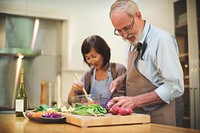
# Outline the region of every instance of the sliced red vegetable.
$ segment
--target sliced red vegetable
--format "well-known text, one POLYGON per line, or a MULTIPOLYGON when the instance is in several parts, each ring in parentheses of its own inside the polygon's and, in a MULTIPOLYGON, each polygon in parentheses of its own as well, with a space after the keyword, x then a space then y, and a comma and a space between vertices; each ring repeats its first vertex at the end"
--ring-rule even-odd
POLYGON ((61 118, 63 116, 59 113, 52 112, 50 113, 45 113, 41 116, 43 117, 48 118, 61 118))

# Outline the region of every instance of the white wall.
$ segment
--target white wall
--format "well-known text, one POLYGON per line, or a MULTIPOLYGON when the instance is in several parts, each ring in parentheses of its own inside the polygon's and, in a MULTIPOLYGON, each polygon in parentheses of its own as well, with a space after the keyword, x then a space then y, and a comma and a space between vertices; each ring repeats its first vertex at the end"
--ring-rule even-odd
MULTIPOLYGON (((113 35, 113 28, 109 19, 109 13, 110 7, 114 0, 51 0, 0 0, 0 12, 30 16, 46 17, 49 18, 65 20, 63 24, 63 36, 62 40, 63 44, 62 49, 63 60, 62 65, 62 95, 63 101, 66 101, 67 95, 74 79, 73 73, 77 71, 80 76, 83 74, 84 70, 88 69, 86 65, 84 65, 80 49, 81 44, 83 40, 88 36, 94 34, 98 34, 102 36, 107 42, 110 45, 112 54, 111 61, 120 62, 118 63, 126 64, 124 54, 125 46, 123 40, 119 37, 113 35)), ((168 31, 173 34, 173 13, 171 0, 136 0, 141 10, 144 19, 155 26, 162 28, 168 31)))

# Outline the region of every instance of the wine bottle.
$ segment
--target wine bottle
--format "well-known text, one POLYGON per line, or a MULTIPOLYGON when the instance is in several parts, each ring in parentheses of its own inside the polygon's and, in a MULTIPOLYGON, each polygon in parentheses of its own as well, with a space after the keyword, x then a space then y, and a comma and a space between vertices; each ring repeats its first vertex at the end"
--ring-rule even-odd
POLYGON ((21 68, 20 73, 20 81, 19 88, 17 90, 16 97, 15 108, 16 116, 18 117, 22 117, 24 116, 23 113, 24 112, 27 110, 28 110, 28 100, 25 87, 24 76, 24 70, 25 69, 21 68))

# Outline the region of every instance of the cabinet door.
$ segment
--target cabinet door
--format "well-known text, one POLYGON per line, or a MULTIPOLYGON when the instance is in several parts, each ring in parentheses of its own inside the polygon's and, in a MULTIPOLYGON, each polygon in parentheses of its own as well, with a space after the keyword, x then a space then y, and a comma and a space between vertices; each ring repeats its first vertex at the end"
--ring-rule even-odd
POLYGON ((175 27, 175 34, 179 47, 180 55, 180 59, 184 72, 184 76, 185 92, 183 96, 185 109, 184 110, 183 125, 181 126, 186 127, 200 129, 200 118, 199 114, 200 110, 199 87, 199 55, 199 45, 198 40, 199 34, 198 30, 199 18, 199 1, 197 0, 180 0, 175 2, 174 3, 175 27))
MULTIPOLYGON (((200 72, 199 67, 200 69, 200 39, 199 41, 200 37, 200 2, 199 0, 195 0, 194 2, 194 0, 190 2, 190 6, 193 7, 194 7, 195 11, 193 12, 191 11, 191 14, 194 19, 194 22, 190 20, 191 21, 191 25, 195 24, 194 25, 192 29, 191 27, 191 31, 193 31, 191 35, 191 40, 193 39, 192 37, 194 34, 196 38, 194 38, 194 42, 191 42, 191 44, 194 43, 196 47, 195 48, 199 51, 195 51, 197 52, 196 55, 196 64, 197 62, 196 67, 197 65, 196 73, 198 74, 195 76, 199 78, 195 79, 196 83, 194 84, 196 84, 195 93, 195 104, 194 102, 195 108, 194 107, 195 114, 194 119, 195 121, 192 126, 197 129, 200 129, 200 86, 199 88, 200 84, 200 77, 199 79, 200 72)), ((192 10, 193 8, 190 9, 192 10)))
POLYGON ((188 31, 187 16, 187 12, 186 1, 184 0, 180 1, 178 1, 174 3, 174 7, 175 23, 175 36, 177 40, 177 42, 179 46, 179 56, 180 60, 184 73, 184 79, 185 93, 183 94, 184 106, 184 110, 183 125, 181 126, 189 128, 190 126, 190 102, 189 98, 190 92, 189 71, 189 56, 188 58, 189 53, 188 48, 188 31))
POLYGON ((191 89, 190 102, 190 106, 191 112, 190 110, 191 120, 191 128, 193 128, 200 129, 200 105, 199 100, 200 102, 199 95, 200 95, 199 92, 199 51, 198 32, 198 22, 197 13, 197 9, 200 10, 196 7, 199 5, 199 0, 187 0, 187 6, 188 24, 188 31, 189 57, 189 62, 190 70, 189 68, 190 84, 191 89))

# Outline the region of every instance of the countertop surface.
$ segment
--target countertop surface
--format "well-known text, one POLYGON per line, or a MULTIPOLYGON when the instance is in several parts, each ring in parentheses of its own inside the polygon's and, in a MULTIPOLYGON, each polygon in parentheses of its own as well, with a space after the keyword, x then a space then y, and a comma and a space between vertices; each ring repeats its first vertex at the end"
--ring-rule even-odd
POLYGON ((15 114, 0 114, 0 133, 105 133, 107 132, 112 133, 116 133, 120 132, 125 133, 152 133, 200 133, 200 130, 189 129, 163 125, 148 123, 150 124, 137 124, 127 125, 111 126, 107 126, 91 127, 83 128, 69 124, 66 123, 62 124, 46 124, 34 122, 27 119, 23 117, 16 117, 15 114))

